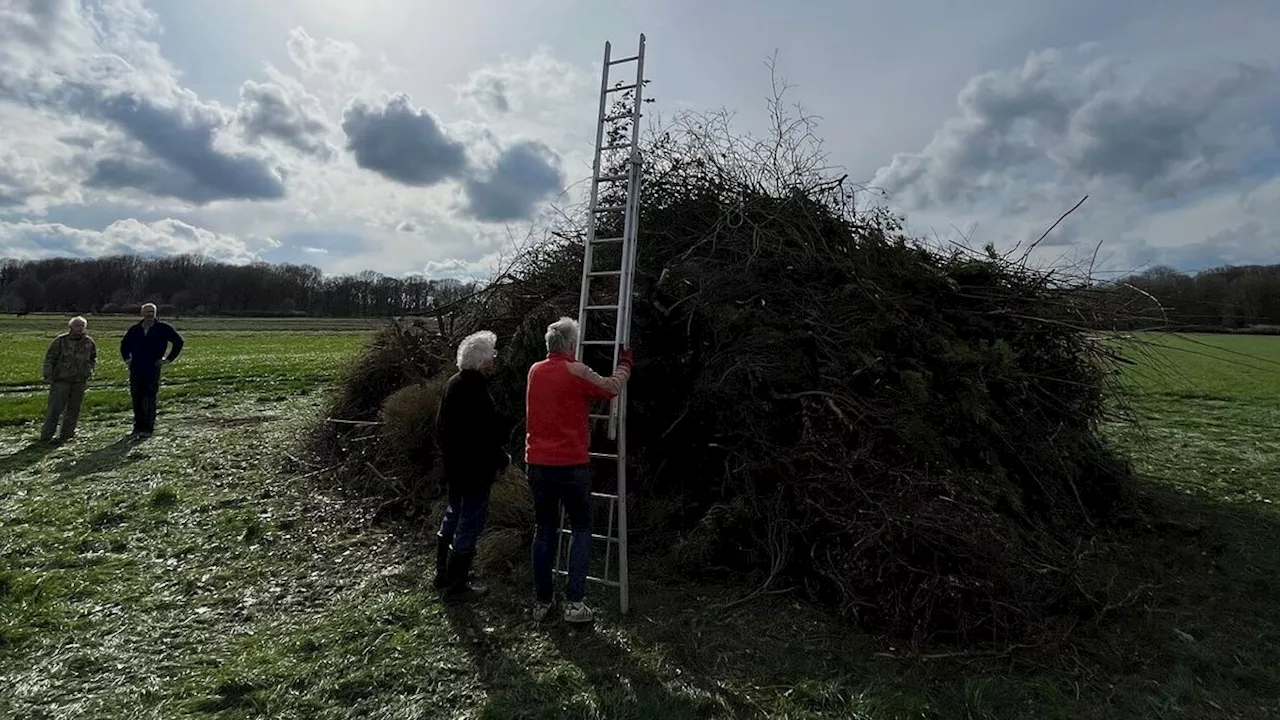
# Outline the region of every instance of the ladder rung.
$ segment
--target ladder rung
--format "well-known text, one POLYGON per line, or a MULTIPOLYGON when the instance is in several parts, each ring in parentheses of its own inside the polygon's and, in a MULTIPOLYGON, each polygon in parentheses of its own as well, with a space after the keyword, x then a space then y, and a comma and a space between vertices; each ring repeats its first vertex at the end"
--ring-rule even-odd
MULTIPOLYGON (((614 453, 594 452, 590 452, 589 457, 593 459, 599 459, 616 460, 618 459, 618 455, 614 453)), ((613 495, 608 497, 614 497, 613 495)))
MULTIPOLYGON (((585 580, 605 585, 609 587, 620 587, 620 583, 618 581, 603 579, 594 576, 588 575, 585 580)), ((559 575, 568 575, 567 570, 561 569, 555 569, 554 572, 559 575)))
POLYGON ((615 500, 619 497, 615 494, 596 492, 592 492, 591 495, 592 498, 601 499, 615 500))
POLYGON ((603 151, 607 151, 619 149, 630 148, 632 144, 629 142, 622 143, 618 143, 604 146, 600 149, 603 151))
POLYGON ((621 211, 625 211, 627 206, 625 205, 611 205, 607 206, 600 206, 595 209, 595 212, 599 213, 602 212, 621 211))
POLYGON ((592 271, 588 273, 588 277, 620 276, 622 272, 621 270, 606 270, 604 271, 592 271))
POLYGON ((634 113, 628 112, 626 113, 619 113, 612 115, 605 116, 603 119, 604 122, 611 122, 624 119, 629 119, 634 117, 634 113))
POLYGON ((616 60, 611 60, 608 65, 616 65, 634 61, 638 60, 640 56, 636 55, 616 60))
POLYGON ((593 244, 616 243, 622 242, 625 239, 621 237, 615 237, 611 238, 597 238, 593 240, 593 244))
POLYGON ((584 340, 579 343, 585 346, 591 345, 594 346, 603 346, 607 345, 611 346, 619 343, 615 340, 584 340))
MULTIPOLYGON (((594 540, 606 541, 614 543, 619 543, 620 539, 616 537, 592 533, 591 537, 594 540)), ((569 528, 560 528, 560 533, 563 535, 567 535, 571 536, 573 531, 569 528)))
POLYGON ((606 93, 621 92, 636 88, 637 86, 635 83, 625 85, 612 88, 607 90, 606 93))
POLYGON ((611 419, 611 416, 606 414, 594 414, 594 413, 587 416, 592 420, 607 420, 611 419))
POLYGON ((585 306, 584 310, 607 311, 615 311, 621 308, 615 304, 607 304, 605 305, 589 305, 585 306))
POLYGON ((630 177, 626 174, 616 174, 614 175, 605 175, 597 178, 597 182, 610 182, 626 180, 630 177))

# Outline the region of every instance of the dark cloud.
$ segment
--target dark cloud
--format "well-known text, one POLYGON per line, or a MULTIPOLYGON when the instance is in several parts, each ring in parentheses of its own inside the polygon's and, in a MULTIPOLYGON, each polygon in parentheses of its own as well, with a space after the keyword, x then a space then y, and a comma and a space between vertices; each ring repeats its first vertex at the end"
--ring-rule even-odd
POLYGON ((396 94, 383 107, 373 107, 361 102, 352 103, 344 110, 342 127, 347 139, 347 148, 353 152, 358 166, 404 184, 415 186, 430 186, 465 175, 468 165, 467 153, 463 144, 448 137, 429 112, 414 108, 407 94, 396 94))
POLYGON ((565 183, 558 156, 547 145, 534 141, 526 141, 511 146, 502 152, 495 166, 486 177, 469 179, 465 185, 466 213, 475 219, 487 222, 499 222, 526 219, 533 215, 536 204, 562 188, 565 183))
POLYGON ((1158 199, 1223 179, 1237 170, 1257 146, 1257 128, 1247 128, 1242 136, 1230 136, 1242 129, 1236 126, 1237 115, 1229 112, 1278 79, 1272 70, 1240 64, 1219 76, 1204 79, 1192 85, 1137 93, 1103 92, 1084 103, 1071 115, 1071 143, 1065 155, 1072 170, 1088 177, 1117 177, 1134 190, 1158 199))
POLYGON ((33 187, 26 179, 0 165, 0 213, 6 208, 20 206, 24 204, 26 200, 37 193, 37 189, 33 187))
POLYGON ((295 97, 280 84, 246 81, 241 88, 236 117, 247 140, 257 142, 265 138, 276 139, 304 153, 326 160, 334 155, 335 149, 324 139, 329 129, 316 99, 309 96, 295 97))
POLYGON ((927 147, 919 153, 899 153, 877 175, 874 184, 901 195, 908 204, 923 208, 961 201, 989 200, 1040 182, 1083 183, 1106 180, 1155 200, 1175 196, 1231 176, 1272 145, 1272 128, 1256 121, 1255 109, 1275 98, 1276 70, 1240 64, 1205 67, 1197 74, 1181 73, 1168 78, 1126 73, 1123 64, 1105 57, 1086 63, 1053 50, 1031 55, 1022 68, 978 75, 958 94, 958 114, 944 123, 927 147))
POLYGON ((129 93, 103 97, 92 91, 79 95, 79 106, 82 112, 110 122, 146 149, 150 157, 119 155, 99 159, 89 183, 101 187, 129 187, 160 196, 175 197, 199 204, 225 199, 278 199, 285 195, 283 178, 260 157, 220 151, 214 147, 215 132, 225 126, 226 120, 216 108, 186 98, 187 102, 170 108, 129 93))
POLYGON ((38 47, 48 47, 55 27, 74 12, 74 0, 5 0, 0 6, 0 41, 7 43, 22 43, 38 47))

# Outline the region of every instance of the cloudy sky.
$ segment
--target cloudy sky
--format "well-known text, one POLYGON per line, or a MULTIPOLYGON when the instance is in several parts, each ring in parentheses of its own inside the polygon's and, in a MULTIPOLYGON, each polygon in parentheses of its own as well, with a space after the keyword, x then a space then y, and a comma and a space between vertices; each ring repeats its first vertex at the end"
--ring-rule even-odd
POLYGON ((333 274, 370 269, 389 274, 484 275, 503 248, 576 197, 589 173, 603 41, 626 53, 647 33, 650 111, 732 108, 743 131, 763 128, 769 82, 765 60, 777 50, 779 73, 794 87, 789 95, 819 117, 830 159, 908 217, 911 231, 943 243, 958 239, 1005 248, 1034 239, 1086 193, 1088 199, 1038 250, 1045 258, 1076 262, 1094 256, 1103 271, 1133 270, 1164 263, 1191 270, 1227 263, 1280 262, 1280 3, 1273 0, 1131 0, 910 0, 906 2, 721 0, 620 2, 600 0, 0 0, 0 257, 198 252, 227 261, 307 262, 333 274))

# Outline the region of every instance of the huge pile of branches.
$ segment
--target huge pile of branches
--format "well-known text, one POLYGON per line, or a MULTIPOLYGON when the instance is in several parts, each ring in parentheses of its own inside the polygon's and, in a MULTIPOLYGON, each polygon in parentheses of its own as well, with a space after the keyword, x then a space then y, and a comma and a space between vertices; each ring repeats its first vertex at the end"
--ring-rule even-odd
MULTIPOLYGON (((854 192, 822 166, 822 154, 804 121, 792 124, 779 112, 776 137, 764 142, 731 131, 727 116, 685 116, 647 135, 632 338, 638 361, 630 389, 628 440, 637 534, 671 531, 678 540, 663 547, 686 571, 726 571, 779 587, 795 587, 859 623, 919 639, 967 641, 1009 638, 1046 613, 1090 611, 1092 601, 1078 579, 1083 549, 1123 504, 1129 469, 1097 435, 1107 414, 1117 358, 1108 342, 1086 329, 1105 324, 1078 284, 990 250, 934 250, 905 237, 897 219, 883 210, 854 208, 854 192)), ((520 421, 526 369, 544 354, 542 332, 556 316, 576 315, 583 249, 582 214, 569 216, 549 238, 525 248, 488 290, 442 313, 419 337, 418 355, 448 358, 452 344, 474 328, 492 328, 501 337, 504 369, 494 383, 500 405, 520 421)), ((450 372, 452 363, 441 360, 423 372, 450 372)), ((588 336, 609 337, 612 328, 589 327, 588 336)), ((597 253, 597 268, 617 260, 597 253)), ((599 237, 620 234, 606 223, 599 237)), ((371 417, 379 397, 363 408, 371 417)))

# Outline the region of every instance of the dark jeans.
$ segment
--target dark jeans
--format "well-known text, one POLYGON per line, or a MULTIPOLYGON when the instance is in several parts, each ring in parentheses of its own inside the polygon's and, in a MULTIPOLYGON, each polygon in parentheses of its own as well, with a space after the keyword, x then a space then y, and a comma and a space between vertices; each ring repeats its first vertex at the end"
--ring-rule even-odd
POLYGON ((160 381, 160 373, 158 369, 151 372, 130 372, 130 389, 133 411, 133 432, 154 432, 155 426, 157 398, 160 381))
POLYGON ((438 537, 451 544, 452 549, 455 553, 464 554, 474 553, 487 518, 488 492, 481 494, 464 494, 450 489, 448 504, 443 515, 438 537))
POLYGON ((585 597, 586 581, 591 545, 591 466, 560 467, 528 465, 528 479, 533 493, 537 528, 533 544, 532 555, 536 598, 539 602, 550 603, 553 597, 552 567, 559 524, 560 508, 562 504, 569 520, 571 535, 566 599, 571 602, 581 601, 585 597))

